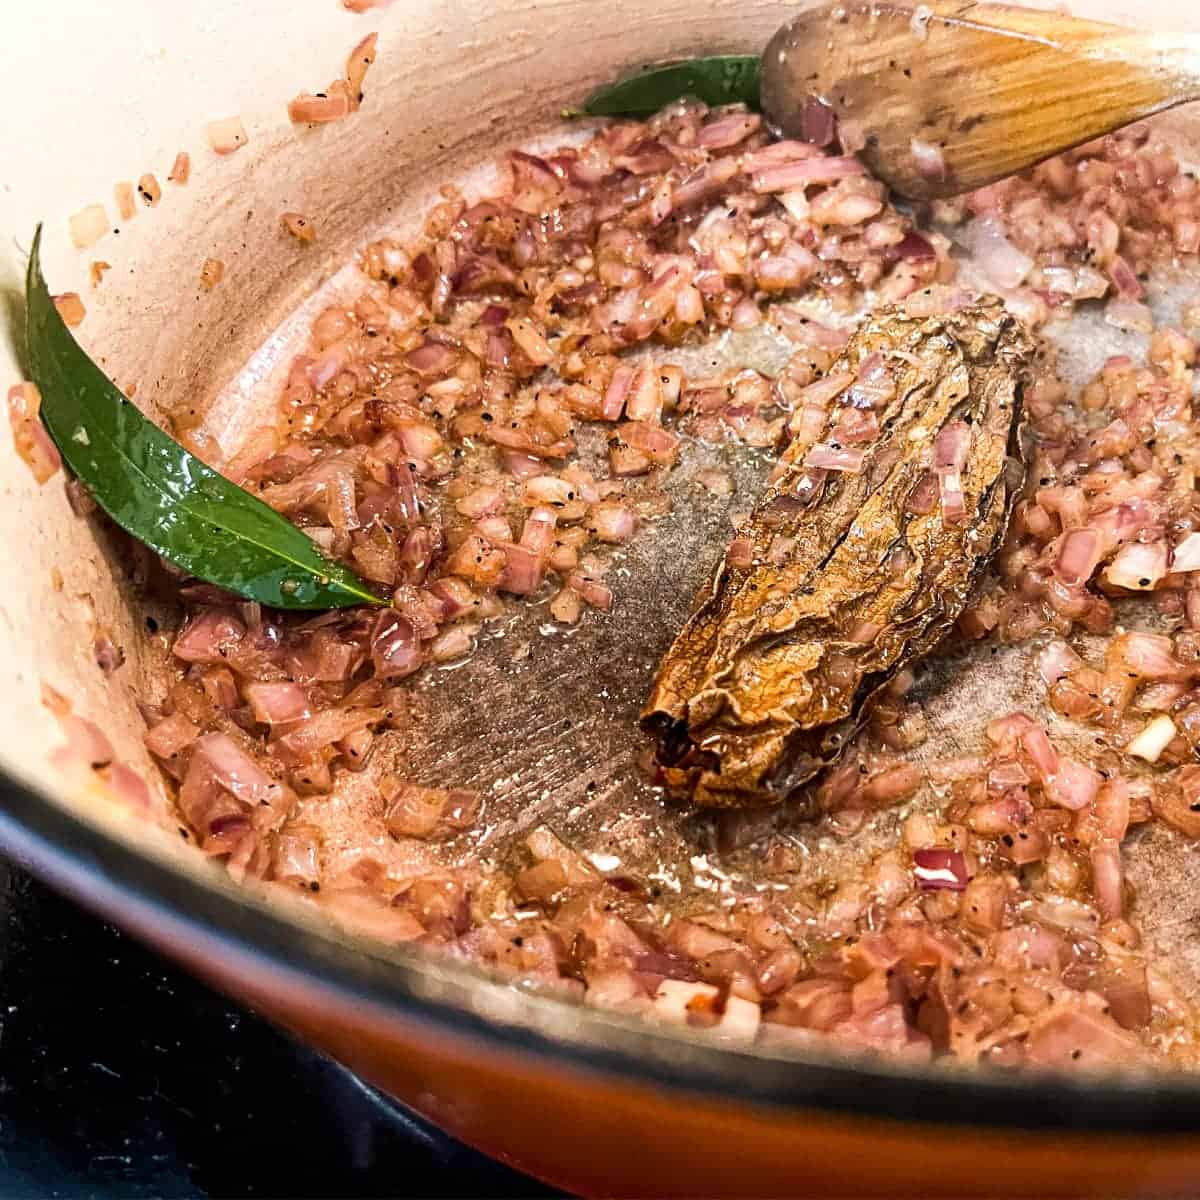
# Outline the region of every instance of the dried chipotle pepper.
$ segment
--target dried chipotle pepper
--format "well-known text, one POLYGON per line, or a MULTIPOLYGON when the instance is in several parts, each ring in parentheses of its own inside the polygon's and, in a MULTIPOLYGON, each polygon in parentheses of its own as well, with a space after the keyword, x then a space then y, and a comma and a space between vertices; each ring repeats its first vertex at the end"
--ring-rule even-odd
POLYGON ((784 455, 780 468, 661 664, 642 721, 658 739, 659 759, 673 782, 687 782, 697 804, 723 808, 781 802, 838 757, 861 723, 870 700, 900 670, 931 649, 953 625, 1004 535, 1012 500, 1025 475, 1019 446, 1022 385, 1034 354, 1034 343, 998 301, 986 301, 946 315, 912 318, 901 308, 881 308, 862 324, 830 372, 828 394, 844 383, 821 422, 810 414, 797 427, 823 430, 816 439, 798 435, 784 455))

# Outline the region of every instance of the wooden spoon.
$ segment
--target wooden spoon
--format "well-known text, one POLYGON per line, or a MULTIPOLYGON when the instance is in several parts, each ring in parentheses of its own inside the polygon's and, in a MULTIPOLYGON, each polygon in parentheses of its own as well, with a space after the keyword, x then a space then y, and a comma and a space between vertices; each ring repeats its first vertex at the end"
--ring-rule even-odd
POLYGON ((838 120, 844 145, 855 146, 871 171, 901 194, 916 199, 954 195, 994 182, 1065 150, 1160 111, 1200 97, 1200 35, 1144 33, 1046 11, 1003 5, 934 0, 914 8, 900 0, 848 0, 802 12, 773 36, 762 58, 761 100, 768 119, 785 135, 821 141, 823 129, 832 134, 829 108, 838 120))

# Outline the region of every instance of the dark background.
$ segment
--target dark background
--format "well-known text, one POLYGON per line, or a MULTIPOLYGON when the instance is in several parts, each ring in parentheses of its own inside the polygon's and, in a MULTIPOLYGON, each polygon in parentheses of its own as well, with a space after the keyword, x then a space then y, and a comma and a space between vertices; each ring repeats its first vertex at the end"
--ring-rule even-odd
POLYGON ((453 1142, 360 1084, 352 1075, 179 971, 154 954, 0 859, 0 1199, 11 1200, 26 1196, 67 1200, 176 1197, 550 1197, 558 1194, 453 1142))

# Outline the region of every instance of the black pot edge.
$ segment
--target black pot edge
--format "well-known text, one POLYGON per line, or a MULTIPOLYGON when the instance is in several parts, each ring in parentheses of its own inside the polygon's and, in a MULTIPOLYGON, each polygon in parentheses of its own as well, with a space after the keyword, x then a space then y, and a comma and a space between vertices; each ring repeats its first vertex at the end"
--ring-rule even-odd
POLYGON ((175 869, 77 817, 0 770, 0 848, 51 885, 107 918, 156 928, 169 939, 205 945, 205 957, 272 973, 295 990, 320 992, 344 1009, 368 1006, 383 1018, 401 1016, 440 1032, 475 1040, 490 1051, 536 1056, 551 1064, 610 1075, 630 1084, 648 1083, 722 1102, 734 1100, 799 1115, 816 1110, 845 1117, 1004 1131, 1179 1135, 1200 1132, 1200 1079, 1178 1073, 1113 1077, 1014 1075, 952 1071, 936 1067, 902 1069, 877 1061, 782 1059, 710 1045, 550 998, 525 994, 472 969, 414 956, 390 961, 314 932, 175 869), (503 1020, 481 1015, 486 1006, 505 1012, 503 1020))

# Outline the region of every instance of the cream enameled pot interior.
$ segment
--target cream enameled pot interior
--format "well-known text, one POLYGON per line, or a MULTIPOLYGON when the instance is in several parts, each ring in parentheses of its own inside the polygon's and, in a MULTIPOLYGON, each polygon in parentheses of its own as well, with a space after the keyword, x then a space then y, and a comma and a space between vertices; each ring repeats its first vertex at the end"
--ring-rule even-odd
MULTIPOLYGON (((427 203, 439 182, 458 177, 506 145, 559 126, 558 113, 594 86, 647 62, 711 51, 756 52, 796 6, 772 0, 713 3, 661 0, 651 5, 594 0, 502 0, 482 6, 439 0, 397 0, 356 16, 335 0, 299 5, 284 0, 214 0, 197 9, 144 0, 64 0, 50 13, 40 6, 15 6, 5 17, 4 76, 12 94, 28 98, 4 132, 5 183, 0 192, 0 271, 10 328, 0 347, 5 387, 21 379, 19 301, 25 252, 38 219, 46 222, 44 258, 52 292, 79 291, 88 309, 80 338, 113 378, 153 415, 205 409, 227 456, 272 397, 282 354, 262 353, 256 387, 229 387, 270 334, 382 224, 394 225, 427 203), (347 121, 303 130, 288 122, 286 102, 300 91, 318 89, 341 70, 348 50, 370 31, 379 31, 379 49, 362 110, 347 121), (162 203, 119 222, 112 184, 150 171, 164 186, 162 203), (114 230, 89 250, 73 249, 66 229, 69 215, 91 203, 105 204, 114 230), (250 144, 222 158, 206 144, 206 122, 240 114, 250 144), (287 209, 309 214, 321 230, 315 246, 303 246, 280 233, 279 215, 287 209), (211 256, 226 264, 223 283, 208 293, 197 286, 201 263, 211 256), (192 177, 185 188, 164 181, 178 150, 191 154, 192 177), (97 258, 112 264, 101 287, 89 288, 88 265, 97 258)), ((0 437, 0 543, 0 766, 50 800, 202 868, 181 846, 142 744, 136 695, 155 693, 145 610, 125 580, 128 568, 68 507, 61 474, 39 489, 5 437, 0 437), (59 772, 50 759, 63 734, 40 697, 44 682, 70 698, 76 712, 101 724, 123 758, 145 773, 157 789, 163 828, 130 815, 95 784, 59 772), (91 643, 100 632, 125 649, 128 664, 110 679, 96 669, 91 643)), ((1200 29, 1200 14, 1169 0, 1093 0, 1073 6, 1078 14, 1164 29, 1200 29)), ((1182 149, 1200 139, 1200 114, 1192 108, 1167 117, 1182 149)))

